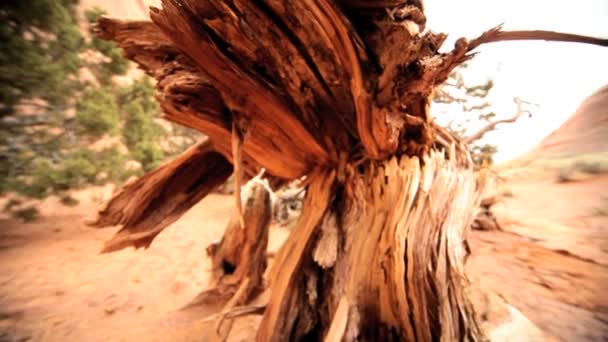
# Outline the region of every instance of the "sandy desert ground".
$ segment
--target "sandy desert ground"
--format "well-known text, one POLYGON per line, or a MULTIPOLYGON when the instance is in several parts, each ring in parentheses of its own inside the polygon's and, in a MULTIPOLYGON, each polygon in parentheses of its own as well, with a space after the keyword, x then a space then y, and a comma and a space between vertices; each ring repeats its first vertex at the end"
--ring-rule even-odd
MULTIPOLYGON (((32 223, 24 223, 11 219, 2 219, 0 225, 0 341, 145 341, 202 340, 211 327, 199 321, 213 312, 200 308, 179 310, 207 286, 210 265, 205 253, 206 246, 220 238, 231 213, 233 202, 231 196, 212 194, 159 236, 148 250, 126 250, 110 254, 98 254, 103 242, 113 234, 113 230, 95 230, 84 225, 83 220, 94 211, 93 190, 78 193, 82 203, 76 208, 63 208, 52 200, 45 201, 42 219, 32 223)), ((558 183, 548 174, 537 179, 515 179, 501 186, 513 194, 496 207, 503 231, 473 231, 471 237, 472 255, 468 263, 469 274, 475 286, 479 314, 494 323, 512 319, 502 306, 493 302, 498 298, 511 304, 543 331, 545 338, 556 338, 566 341, 599 341, 608 336, 608 269, 606 225, 608 218, 595 212, 608 188, 608 176, 593 177, 579 182, 558 183)), ((239 319, 231 339, 249 341, 258 321, 256 317, 239 319)), ((269 250, 276 250, 289 232, 273 226, 269 250)), ((521 325, 507 332, 506 336, 543 336, 534 331, 516 331, 521 325)))
MULTIPOLYGON (((97 230, 85 226, 83 221, 96 207, 90 200, 91 190, 78 194, 82 201, 77 208, 63 209, 51 199, 42 206, 43 218, 33 223, 26 224, 10 219, 0 220, 0 337, 0 341, 132 341, 135 335, 141 341, 173 341, 173 334, 181 333, 179 340, 187 339, 182 330, 196 329, 195 322, 208 314, 196 310, 178 311, 207 286, 210 265, 205 253, 206 246, 220 238, 232 209, 232 198, 225 195, 211 195, 163 233, 148 250, 126 250, 111 254, 99 254, 103 242, 113 234, 113 230, 97 230)), ((279 228, 272 228, 270 250, 275 250, 288 232, 279 228)), ((198 331, 192 334, 201 338, 198 331)))

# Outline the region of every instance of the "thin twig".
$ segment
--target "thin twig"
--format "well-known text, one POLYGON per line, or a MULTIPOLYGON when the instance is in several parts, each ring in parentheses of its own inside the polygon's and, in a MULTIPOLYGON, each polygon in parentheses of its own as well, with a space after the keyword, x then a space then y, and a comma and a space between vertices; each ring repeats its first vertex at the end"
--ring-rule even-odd
POLYGON ((223 320, 228 319, 233 319, 244 316, 251 315, 259 315, 263 314, 266 308, 266 304, 261 304, 263 305, 258 305, 238 306, 224 313, 217 313, 210 316, 206 318, 201 321, 202 323, 206 323, 218 320, 219 319, 223 320))
POLYGON ((217 320, 215 325, 215 329, 216 335, 221 342, 226 341, 232 327, 232 321, 230 321, 224 326, 224 322, 226 318, 226 314, 231 311, 239 304, 245 299, 244 297, 249 286, 251 281, 250 277, 246 277, 240 284, 237 290, 233 296, 224 307, 217 320))

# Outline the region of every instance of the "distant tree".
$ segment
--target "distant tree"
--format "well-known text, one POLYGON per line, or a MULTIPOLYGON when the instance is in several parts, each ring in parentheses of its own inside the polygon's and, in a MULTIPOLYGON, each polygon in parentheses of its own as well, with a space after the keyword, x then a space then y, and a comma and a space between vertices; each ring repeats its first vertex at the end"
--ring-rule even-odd
MULTIPOLYGON (((86 43, 79 29, 76 14, 77 0, 32 0, 30 1, 3 1, 0 5, 0 38, 3 42, 0 46, 0 112, 3 119, 14 114, 17 106, 36 100, 42 100, 45 104, 35 103, 37 109, 64 109, 69 99, 64 94, 76 91, 80 85, 77 74, 83 64, 79 55, 86 47, 86 43)), ((29 117, 27 123, 37 122, 38 117, 29 117)), ((46 110, 41 112, 45 114, 56 113, 46 110)))
MULTIPOLYGON (((123 181, 129 176, 153 169, 161 163, 167 155, 175 155, 201 136, 181 128, 172 132, 187 136, 184 144, 173 143, 176 139, 172 137, 170 147, 162 142, 168 139, 167 129, 157 123, 161 111, 154 97, 154 85, 146 75, 125 86, 118 86, 113 80, 115 76, 127 74, 131 63, 123 58, 121 49, 112 43, 82 32, 77 13, 78 0, 31 0, 27 1, 7 1, 0 4, 0 93, 0 195, 10 191, 29 198, 42 198, 55 194, 61 196, 64 203, 74 204, 67 194, 68 190, 94 184, 123 181), (119 137, 103 148, 89 148, 96 140, 119 137), (125 168, 127 160, 136 160, 141 166, 140 170, 125 168)), ((12 201, 5 209, 21 217, 31 219, 32 210, 26 210, 12 201)), ((89 28, 105 11, 94 7, 84 12, 89 28)))
POLYGON ((123 104, 121 108, 124 116, 124 124, 122 135, 125 143, 129 150, 132 157, 140 163, 145 171, 149 171, 157 167, 164 158, 165 153, 161 147, 161 140, 167 133, 163 127, 154 121, 159 116, 160 110, 157 103, 152 100, 153 87, 150 81, 146 77, 136 81, 130 86, 123 90, 122 98, 119 100, 123 104))
POLYGON ((493 158, 498 150, 497 146, 480 141, 486 134, 495 129, 499 124, 516 122, 523 114, 532 115, 527 108, 530 103, 517 98, 513 99, 517 106, 516 114, 507 118, 498 115, 493 111, 492 104, 487 98, 494 87, 494 81, 488 78, 484 83, 472 85, 464 80, 462 70, 468 66, 465 64, 451 72, 445 84, 436 90, 432 99, 441 108, 443 104, 443 111, 434 113, 436 117, 445 114, 452 118, 457 117, 445 125, 447 129, 469 145, 474 163, 479 166, 493 164, 493 158), (486 123, 480 130, 471 132, 470 125, 475 122, 486 123))
POLYGON ((90 87, 82 93, 76 105, 76 121, 87 133, 94 137, 99 137, 105 134, 115 135, 119 131, 120 117, 115 96, 112 91, 106 87, 90 87))

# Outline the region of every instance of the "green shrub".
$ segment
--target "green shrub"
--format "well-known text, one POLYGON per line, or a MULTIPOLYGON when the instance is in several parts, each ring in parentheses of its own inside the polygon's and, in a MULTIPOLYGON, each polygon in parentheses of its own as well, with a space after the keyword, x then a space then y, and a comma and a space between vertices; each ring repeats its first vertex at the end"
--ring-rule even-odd
POLYGON ((71 189, 78 189, 90 184, 102 185, 108 182, 122 182, 130 175, 125 169, 126 156, 114 148, 108 148, 98 152, 84 148, 68 153, 55 163, 45 159, 36 162, 28 177, 23 177, 11 187, 19 193, 31 198, 43 198, 54 193, 61 193, 71 189), (107 176, 100 180, 99 175, 103 173, 107 176))
MULTIPOLYGON (((113 83, 113 77, 125 74, 132 64, 122 57, 122 50, 113 43, 99 39, 94 35, 83 35, 81 31, 79 4, 76 0, 37 0, 33 1, 10 1, 0 7, 0 42, 0 73, 4 82, 0 82, 0 109, 3 113, 0 128, 0 194, 15 192, 20 196, 40 199, 50 195, 58 195, 63 203, 70 205, 75 202, 67 195, 67 191, 89 185, 100 185, 110 182, 121 183, 136 172, 127 168, 127 162, 136 159, 147 171, 160 164, 168 154, 164 150, 165 129, 154 121, 160 115, 160 108, 154 97, 155 89, 150 77, 142 77, 122 88, 113 83), (88 149, 89 144, 107 135, 121 135, 128 150, 124 152, 115 147, 99 150, 88 149), (81 74, 84 69, 92 72, 92 79, 83 82, 81 74)), ((90 28, 105 11, 98 8, 84 11, 90 28)), ((6 210, 20 209, 22 203, 10 203, 6 210)), ((32 212, 27 210, 15 215, 29 216, 32 212)))
POLYGON ((143 169, 146 171, 152 170, 161 163, 165 156, 164 152, 160 147, 161 140, 166 134, 165 129, 154 121, 154 111, 148 112, 144 109, 155 109, 149 106, 143 101, 132 101, 124 106, 125 123, 123 129, 123 138, 133 158, 142 164, 143 169))
POLYGON ((25 222, 31 222, 37 219, 40 215, 39 211, 36 207, 30 206, 29 207, 17 209, 12 211, 11 214, 14 218, 20 219, 25 222))
MULTIPOLYGON (((94 35, 92 35, 90 46, 93 50, 98 52, 105 57, 103 62, 87 66, 93 73, 100 84, 105 85, 110 84, 114 75, 125 75, 129 67, 129 62, 122 57, 122 51, 112 42, 103 40, 98 38, 94 35)), ((105 14, 105 10, 98 7, 94 7, 85 11, 85 16, 90 26, 92 26, 101 16, 105 14)))
POLYGON ((114 96, 109 89, 101 88, 92 88, 84 92, 77 104, 76 120, 87 132, 93 136, 98 137, 104 134, 114 134, 118 131, 120 120, 119 110, 114 96))
POLYGON ((134 159, 141 163, 144 171, 150 171, 155 169, 161 164, 164 159, 164 153, 162 149, 156 144, 152 142, 148 141, 142 141, 133 146, 131 152, 134 159))
POLYGON ((68 193, 60 198, 60 203, 62 203, 64 205, 72 207, 78 205, 79 201, 75 198, 71 196, 68 193))

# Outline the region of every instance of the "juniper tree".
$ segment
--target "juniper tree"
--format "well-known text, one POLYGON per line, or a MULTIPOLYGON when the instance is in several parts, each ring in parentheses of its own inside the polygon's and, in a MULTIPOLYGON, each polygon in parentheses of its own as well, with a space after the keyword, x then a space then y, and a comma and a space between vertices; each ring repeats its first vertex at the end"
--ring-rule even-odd
MULTIPOLYGON (((0 48, 0 193, 11 191, 27 197, 42 198, 52 194, 65 194, 68 190, 94 184, 124 181, 132 172, 125 169, 125 162, 130 159, 139 160, 144 171, 157 166, 166 155, 160 144, 165 135, 165 129, 156 122, 161 111, 154 98, 154 86, 146 76, 128 85, 120 86, 113 81, 115 76, 124 74, 129 70, 130 63, 115 44, 81 31, 80 20, 86 19, 87 28, 105 12, 97 8, 85 10, 85 18, 77 18, 78 1, 31 0, 27 1, 7 1, 0 4, 0 38, 3 42, 0 48), (127 154, 116 144, 100 149, 90 149, 89 145, 100 139, 114 136, 127 146, 127 154)), ((19 211, 12 201, 6 209, 19 211)))

